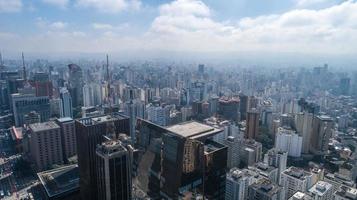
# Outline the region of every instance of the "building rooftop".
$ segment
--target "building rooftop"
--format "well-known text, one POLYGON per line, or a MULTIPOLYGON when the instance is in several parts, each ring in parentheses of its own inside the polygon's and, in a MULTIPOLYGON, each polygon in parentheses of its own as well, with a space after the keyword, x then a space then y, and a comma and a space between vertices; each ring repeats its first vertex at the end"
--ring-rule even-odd
POLYGON ((30 124, 29 126, 32 131, 36 132, 48 130, 60 128, 56 123, 52 121, 47 121, 49 122, 38 123, 30 124))
POLYGON ((330 183, 322 181, 318 181, 316 184, 309 189, 309 192, 314 194, 318 196, 323 196, 327 191, 331 190, 333 186, 330 183))
POLYGON ((222 130, 215 128, 211 126, 207 125, 194 121, 188 121, 190 122, 186 122, 171 126, 167 127, 167 131, 168 130, 176 134, 186 138, 190 138, 194 139, 197 138, 206 137, 217 134, 218 133, 222 131, 222 130))
POLYGON ((288 199, 290 200, 310 200, 314 199, 310 196, 302 192, 298 191, 299 192, 296 192, 293 196, 288 199))
POLYGON ((102 116, 98 116, 92 117, 82 118, 78 120, 79 122, 86 126, 89 126, 97 124, 104 123, 117 120, 127 119, 128 118, 120 115, 115 116, 107 115, 100 115, 102 116))
POLYGON ((37 175, 47 194, 49 198, 54 197, 61 196, 69 193, 75 191, 79 190, 79 170, 78 165, 71 165, 59 168, 58 168, 51 170, 38 173, 37 175))
POLYGON ((357 189, 355 188, 353 188, 345 186, 341 186, 334 194, 337 196, 344 197, 346 199, 352 200, 356 200, 357 198, 357 189))
POLYGON ((12 126, 14 127, 11 127, 10 131, 12 139, 15 140, 19 140, 23 139, 23 129, 22 127, 18 127, 12 126))
POLYGON ((62 123, 67 122, 73 121, 74 120, 70 117, 65 117, 57 119, 57 121, 62 123))
POLYGON ((102 155, 106 155, 111 156, 118 153, 124 153, 128 151, 123 147, 123 146, 119 140, 110 140, 103 142, 100 146, 99 144, 96 150, 98 154, 102 155))
POLYGON ((291 167, 287 169, 283 172, 283 173, 290 176, 301 180, 306 180, 304 179, 308 176, 310 176, 313 175, 309 172, 303 170, 303 169, 295 167, 291 167))
POLYGON ((268 195, 268 196, 272 196, 279 192, 280 192, 281 188, 276 184, 275 184, 268 179, 264 178, 260 179, 255 183, 248 187, 251 187, 255 189, 257 191, 259 191, 268 195))

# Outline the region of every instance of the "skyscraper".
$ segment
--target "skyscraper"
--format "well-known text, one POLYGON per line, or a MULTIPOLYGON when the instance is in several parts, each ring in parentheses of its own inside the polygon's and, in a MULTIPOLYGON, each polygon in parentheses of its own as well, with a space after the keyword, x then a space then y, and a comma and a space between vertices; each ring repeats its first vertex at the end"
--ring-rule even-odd
POLYGON ((328 144, 330 139, 333 135, 335 123, 331 117, 325 115, 315 116, 313 123, 313 129, 311 139, 311 149, 312 153, 319 155, 324 154, 328 149, 328 144))
POLYGON ((106 200, 127 200, 131 199, 131 192, 132 188, 131 179, 131 171, 132 167, 131 163, 130 152, 123 146, 119 140, 108 140, 99 145, 96 150, 96 154, 97 164, 96 168, 97 186, 97 199, 106 200))
POLYGON ((295 167, 291 167, 282 172, 281 177, 281 184, 284 188, 285 192, 285 196, 287 199, 293 196, 297 191, 306 192, 312 185, 312 174, 309 172, 305 171, 302 169, 295 167))
POLYGON ((125 117, 119 116, 115 116, 115 117, 107 115, 108 116, 102 116, 86 118, 83 118, 75 121, 76 132, 77 148, 78 163, 80 171, 80 187, 81 195, 82 199, 91 200, 97 198, 97 192, 96 159, 96 149, 97 145, 102 143, 104 140, 103 136, 107 135, 112 136, 121 133, 129 134, 129 119, 125 117))
POLYGON ((72 102, 72 98, 70 94, 66 88, 61 88, 60 91, 60 100, 61 98, 60 107, 60 115, 62 118, 65 117, 71 117, 72 119, 73 115, 72 102))
POLYGON ((246 129, 246 133, 245 138, 252 139, 256 139, 258 135, 259 131, 259 117, 260 113, 255 109, 253 109, 247 112, 246 129))
POLYGON ((50 168, 55 164, 63 164, 63 159, 61 137, 61 131, 59 126, 51 121, 49 122, 31 124, 29 125, 30 135, 30 150, 31 156, 36 164, 36 168, 39 172, 50 168))
POLYGON ((83 73, 81 67, 75 64, 70 64, 68 65, 69 73, 69 88, 68 88, 72 98, 73 103, 73 107, 83 106, 83 86, 84 85, 83 78, 83 73))
POLYGON ((286 170, 288 153, 287 152, 276 149, 270 149, 264 156, 264 162, 271 166, 278 168, 278 184, 281 184, 281 173, 286 170))
POLYGON ((49 99, 47 96, 37 97, 35 95, 31 94, 21 94, 17 93, 11 95, 12 104, 12 108, 16 126, 22 126, 25 122, 24 118, 26 114, 28 114, 33 111, 36 111, 40 116, 41 123, 42 122, 47 122, 50 116, 50 106, 49 99))
POLYGON ((63 154, 64 161, 66 161, 71 157, 75 155, 76 155, 77 150, 76 143, 75 121, 71 118, 69 117, 64 117, 66 118, 62 118, 56 119, 56 123, 61 127, 61 140, 62 144, 63 154))

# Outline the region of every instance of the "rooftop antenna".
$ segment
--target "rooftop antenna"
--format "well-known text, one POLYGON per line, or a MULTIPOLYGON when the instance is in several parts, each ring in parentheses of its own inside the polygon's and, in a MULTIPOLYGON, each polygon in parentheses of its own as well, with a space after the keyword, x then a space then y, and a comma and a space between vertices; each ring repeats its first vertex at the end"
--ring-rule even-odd
POLYGON ((23 78, 26 82, 27 79, 26 74, 26 70, 24 57, 24 53, 22 51, 22 56, 23 70, 23 78))

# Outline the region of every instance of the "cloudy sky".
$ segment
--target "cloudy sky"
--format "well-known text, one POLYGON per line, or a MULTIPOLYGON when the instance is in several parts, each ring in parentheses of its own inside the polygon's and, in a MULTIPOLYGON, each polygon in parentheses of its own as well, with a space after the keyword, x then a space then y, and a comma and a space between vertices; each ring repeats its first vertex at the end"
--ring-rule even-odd
POLYGON ((166 52, 164 51, 191 53, 207 53, 218 52, 223 53, 246 52, 270 52, 339 55, 352 55, 357 53, 357 0, 344 1, 340 0, 178 0, 171 1, 163 0, 0 0, 0 48, 1 52, 60 53, 143 52, 166 52))

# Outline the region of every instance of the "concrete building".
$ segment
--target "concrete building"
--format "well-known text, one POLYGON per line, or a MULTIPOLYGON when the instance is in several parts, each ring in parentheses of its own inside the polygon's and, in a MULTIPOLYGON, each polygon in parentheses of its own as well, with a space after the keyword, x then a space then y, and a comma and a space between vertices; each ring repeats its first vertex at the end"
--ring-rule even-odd
POLYGON ((318 155, 322 155, 325 154, 328 149, 328 144, 331 137, 333 136, 334 132, 334 128, 335 124, 332 118, 328 116, 324 115, 320 115, 322 116, 316 116, 313 121, 313 129, 311 139, 311 152, 318 155))
POLYGON ((50 107, 49 98, 44 96, 38 97, 32 94, 21 94, 17 93, 11 95, 12 108, 13 114, 15 120, 15 124, 18 128, 18 126, 22 126, 25 122, 24 118, 26 114, 31 113, 29 112, 35 111, 40 115, 41 121, 42 122, 48 121, 48 120, 50 116, 50 107))
POLYGON ((277 149, 288 152, 288 156, 295 157, 299 157, 301 156, 302 144, 302 137, 297 134, 296 133, 295 131, 287 129, 281 127, 279 128, 278 129, 278 133, 276 134, 275 147, 277 149))
POLYGON ((29 125, 30 139, 30 152, 37 169, 39 171, 47 170, 56 164, 63 164, 63 159, 61 137, 61 130, 59 126, 54 122, 51 121, 49 122, 31 124, 29 125))
POLYGON ((256 172, 262 176, 263 177, 268 179, 274 183, 278 183, 278 176, 279 178, 278 172, 278 168, 271 166, 270 166, 266 163, 262 162, 258 162, 252 166, 248 166, 248 169, 256 172))
POLYGON ((76 155, 77 149, 76 134, 75 125, 75 121, 71 118, 68 117, 64 118, 56 119, 56 123, 61 127, 61 135, 62 147, 63 151, 64 161, 66 161, 71 157, 75 155, 76 155))
POLYGON ((248 194, 248 187, 253 181, 254 177, 252 173, 250 173, 246 170, 240 170, 237 168, 233 168, 227 173, 226 178, 226 187, 225 200, 243 200, 247 198, 248 194))
POLYGON ((284 192, 283 188, 272 182, 268 179, 263 179, 265 178, 261 179, 258 182, 254 183, 248 187, 248 200, 284 200, 284 192))
POLYGON ((131 179, 131 168, 132 168, 130 155, 131 153, 123 146, 119 140, 110 140, 104 142, 96 148, 97 162, 96 170, 97 176, 97 199, 106 200, 124 200, 131 199, 132 182, 131 179))
POLYGON ((243 140, 233 136, 228 136, 228 138, 222 143, 228 147, 227 158, 227 166, 228 168, 239 167, 240 161, 240 157, 241 149, 243 142, 243 140))
POLYGON ((243 144, 242 146, 240 156, 241 154, 241 161, 243 165, 248 166, 254 165, 256 163, 262 160, 262 144, 253 140, 243 140, 243 144))
POLYGON ((353 188, 345 186, 341 186, 334 194, 334 199, 337 200, 356 200, 357 198, 357 189, 355 188, 353 188))
POLYGON ((311 181, 312 175, 310 172, 307 172, 302 169, 295 167, 291 167, 282 172, 281 177, 281 184, 285 191, 285 196, 287 199, 293 196, 296 192, 300 191, 302 192, 306 192, 312 185, 311 181))
POLYGON ((81 195, 82 199, 86 199, 89 200, 97 198, 97 192, 96 159, 96 147, 104 141, 104 136, 116 136, 120 133, 124 133, 129 135, 129 120, 127 117, 119 116, 113 116, 102 116, 92 117, 86 118, 82 118, 75 121, 77 148, 78 163, 80 171, 80 187, 81 195))
POLYGON ((312 196, 314 200, 329 200, 333 199, 333 186, 327 182, 321 181, 319 181, 308 190, 310 195, 312 196))
POLYGON ((270 166, 273 166, 277 168, 278 170, 278 183, 281 184, 281 173, 286 170, 287 163, 287 159, 288 155, 287 152, 276 149, 270 149, 264 156, 264 163, 266 163, 270 166))
POLYGON ((301 192, 296 192, 293 196, 288 199, 289 200, 313 200, 313 198, 309 195, 305 193, 301 192))
POLYGON ((60 107, 60 116, 63 117, 73 117, 72 99, 72 98, 70 94, 66 88, 61 88, 60 91, 60 100, 61 98, 60 107))
POLYGON ((246 133, 245 138, 250 139, 256 139, 259 133, 259 120, 260 114, 257 109, 252 109, 247 112, 246 129, 246 133))

